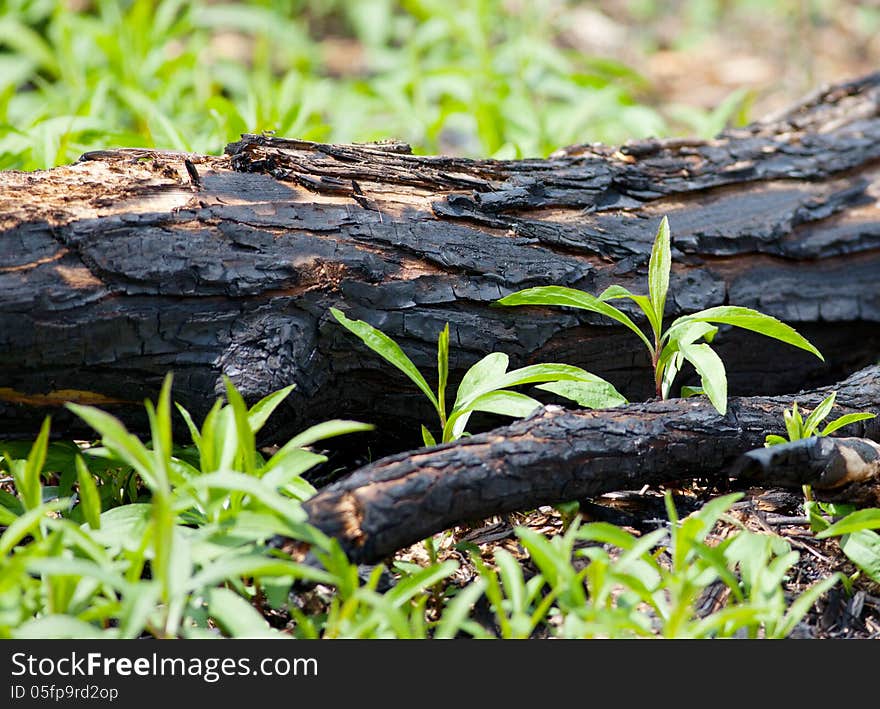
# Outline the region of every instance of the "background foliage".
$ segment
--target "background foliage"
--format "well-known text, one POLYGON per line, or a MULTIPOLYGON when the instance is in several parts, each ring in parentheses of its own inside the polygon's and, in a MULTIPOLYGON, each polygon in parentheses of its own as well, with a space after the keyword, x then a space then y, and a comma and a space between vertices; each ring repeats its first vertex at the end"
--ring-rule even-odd
POLYGON ((769 4, 750 0, 607 0, 598 3, 551 0, 261 0, 240 3, 173 0, 1 0, 0 5, 0 168, 37 169, 75 160, 85 150, 125 145, 216 153, 241 133, 273 130, 283 135, 333 143, 394 137, 411 142, 416 151, 499 157, 542 156, 566 144, 596 141, 613 143, 650 135, 682 133, 712 136, 727 124, 745 121, 753 100, 774 97, 766 106, 793 97, 827 75, 817 69, 816 57, 845 62, 847 72, 860 71, 880 54, 875 37, 880 10, 841 0, 783 0, 769 4), (834 24, 833 42, 824 34, 834 24))

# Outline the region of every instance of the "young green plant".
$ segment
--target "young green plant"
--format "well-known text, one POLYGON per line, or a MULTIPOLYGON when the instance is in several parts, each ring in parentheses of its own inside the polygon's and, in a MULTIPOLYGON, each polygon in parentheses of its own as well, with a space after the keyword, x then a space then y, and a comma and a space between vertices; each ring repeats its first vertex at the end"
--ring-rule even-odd
POLYGON ((657 397, 667 399, 675 377, 686 360, 692 364, 701 379, 701 388, 684 388, 684 395, 705 393, 720 414, 725 414, 727 403, 727 378, 722 360, 710 346, 721 324, 750 330, 805 350, 824 360, 820 352, 794 329, 771 316, 740 306, 718 306, 680 317, 664 330, 663 323, 671 270, 671 240, 668 219, 663 217, 654 241, 649 261, 647 295, 635 294, 620 285, 612 285, 597 296, 576 289, 557 286, 534 287, 516 292, 497 301, 500 305, 566 306, 598 313, 619 322, 639 337, 650 354, 657 397), (651 340, 629 316, 608 302, 624 298, 632 300, 645 315, 651 328, 651 340))
MULTIPOLYGON (((357 336, 364 344, 402 372, 414 383, 430 402, 437 413, 442 443, 453 441, 464 435, 469 418, 473 412, 479 411, 514 417, 525 417, 542 404, 536 399, 510 389, 519 385, 538 384, 539 388, 575 401, 582 406, 590 408, 610 408, 627 402, 610 383, 580 368, 562 364, 536 364, 508 371, 509 357, 502 353, 492 353, 482 358, 469 369, 461 380, 452 409, 447 409, 446 393, 449 371, 449 323, 440 331, 437 348, 438 382, 435 393, 424 376, 396 342, 379 330, 361 320, 351 320, 335 307, 329 311, 342 326, 357 336)), ((436 439, 427 427, 421 426, 424 445, 436 445, 436 439)))
POLYGON ((852 413, 841 416, 826 424, 820 431, 819 426, 829 415, 834 405, 836 397, 836 392, 832 392, 804 419, 795 401, 791 409, 784 409, 783 418, 788 438, 775 434, 768 434, 765 439, 765 446, 769 446, 791 442, 815 436, 826 436, 843 427, 856 422, 875 418, 876 414, 865 412, 852 413))
MULTIPOLYGON (((840 536, 839 544, 842 551, 857 567, 875 582, 880 582, 880 536, 873 530, 880 529, 880 509, 874 508, 855 510, 854 506, 814 501, 811 485, 804 485, 803 490, 805 498, 804 508, 817 539, 840 536), (826 515, 839 519, 832 524, 826 519, 826 515)), ((776 434, 767 434, 764 445, 768 447, 810 438, 826 436, 849 424, 875 418, 876 414, 865 412, 855 412, 841 416, 828 423, 820 431, 819 427, 830 413, 836 400, 836 392, 832 392, 805 419, 795 402, 790 409, 784 409, 783 416, 787 438, 776 434)))

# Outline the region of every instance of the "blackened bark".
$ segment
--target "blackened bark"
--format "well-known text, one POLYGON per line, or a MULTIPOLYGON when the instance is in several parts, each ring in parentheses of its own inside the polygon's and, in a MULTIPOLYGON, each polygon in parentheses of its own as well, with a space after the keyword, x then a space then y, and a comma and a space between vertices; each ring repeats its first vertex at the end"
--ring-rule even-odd
POLYGON ((403 144, 330 145, 247 135, 221 158, 135 149, 92 152, 74 165, 36 173, 0 172, 0 436, 32 436, 42 415, 53 412, 56 435, 84 430, 60 405, 69 400, 100 404, 142 431, 142 398, 155 395, 165 371, 175 370, 175 398, 200 417, 222 391, 221 374, 229 375, 250 402, 293 381, 298 389, 270 424, 277 439, 331 415, 354 417, 382 424, 384 437, 417 429, 431 415, 416 389, 326 316, 331 305, 372 323, 399 341, 423 370, 433 372, 437 331, 448 321, 452 330, 452 380, 490 350, 510 353, 513 366, 540 361, 570 362, 608 378, 633 400, 652 395, 647 357, 632 334, 602 317, 551 309, 491 307, 495 299, 521 288, 552 283, 597 291, 614 282, 644 293, 650 245, 662 214, 669 216, 673 232, 674 264, 668 317, 726 303, 755 307, 791 323, 823 350, 827 365, 808 354, 741 332, 722 333, 716 343, 727 364, 733 394, 774 394, 834 381, 874 360, 880 348, 880 114, 879 74, 822 92, 786 114, 704 141, 642 141, 620 147, 574 146, 545 159, 482 161, 410 155, 403 144))
MULTIPOLYGON (((526 420, 450 444, 382 459, 327 487, 305 503, 310 522, 339 541, 351 559, 361 562, 375 562, 406 546, 452 526, 508 512, 594 496, 614 490, 635 490, 651 485, 724 475, 747 451, 761 447, 768 432, 783 434, 782 412, 793 400, 789 396, 731 398, 726 416, 720 416, 705 398, 647 402, 604 411, 567 411, 548 407, 526 420)), ((870 484, 877 500, 878 481, 862 473, 877 466, 867 444, 863 453, 864 467, 850 463, 851 472, 835 464, 815 465, 795 475, 790 465, 738 465, 739 471, 764 485, 799 485, 806 483, 828 488, 839 498, 845 481, 859 487, 857 497, 865 499, 864 483, 870 484)), ((839 385, 833 417, 851 412, 880 412, 880 366, 875 365, 856 373, 839 385)), ((849 425, 842 434, 880 440, 880 418, 849 425)), ((831 392, 828 388, 797 394, 798 404, 809 411, 831 392)), ((824 453, 829 457, 840 445, 824 453)))

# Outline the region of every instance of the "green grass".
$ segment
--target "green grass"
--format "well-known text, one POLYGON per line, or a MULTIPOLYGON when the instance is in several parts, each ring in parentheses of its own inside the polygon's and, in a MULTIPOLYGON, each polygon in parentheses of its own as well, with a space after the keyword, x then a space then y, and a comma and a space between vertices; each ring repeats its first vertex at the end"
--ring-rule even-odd
MULTIPOLYGON (((439 559, 433 542, 426 565, 397 562, 365 574, 347 559, 337 543, 307 524, 300 502, 315 492, 301 475, 322 459, 310 446, 323 437, 359 431, 353 422, 328 422, 295 437, 268 460, 255 446, 255 434, 288 389, 248 409, 232 387, 199 427, 183 410, 173 413, 169 386, 156 404, 149 404, 152 440, 142 443, 109 415, 82 406, 75 411, 96 429, 99 446, 48 441, 48 423, 32 443, 2 443, 4 484, 0 492, 0 637, 454 637, 786 636, 837 576, 832 576, 793 600, 783 590, 798 556, 783 539, 739 529, 715 545, 709 535, 735 498, 727 495, 682 520, 668 499, 669 523, 639 538, 616 526, 570 522, 565 534, 548 539, 524 527, 516 530, 523 559, 498 548, 490 563, 470 549, 473 581, 453 583, 458 562, 439 559), (269 543, 279 535, 310 544, 316 563, 306 565, 269 543), (699 613, 700 599, 720 583, 729 601, 709 616, 699 613), (183 416, 193 440, 171 442, 171 415, 183 416), (478 622, 472 608, 482 599, 493 620, 478 622), (386 575, 391 589, 378 590, 386 575)), ((543 156, 564 145, 686 132, 706 136, 747 118, 748 92, 734 93, 712 110, 668 104, 637 70, 616 60, 579 53, 564 40, 576 3, 553 0, 269 0, 246 2, 0 0, 0 169, 40 169, 72 161, 89 149, 138 146, 216 153, 242 132, 276 131, 280 135, 335 143, 395 137, 410 142, 417 152, 500 157, 543 156)), ((717 0, 686 0, 676 20, 680 47, 700 40, 732 7, 717 0)), ((663 2, 639 0, 623 3, 632 19, 652 24, 667 11, 663 2)), ((787 22, 797 2, 774 4, 774 18, 787 22)), ((765 12, 765 4, 744 0, 731 9, 765 12)), ((849 534, 841 544, 868 538, 833 526, 825 534, 849 534)), ((871 531, 877 515, 854 521, 871 531)), ((878 554, 870 549, 859 557, 875 564, 878 554)), ((657 45, 657 37, 648 31, 645 46, 657 45)))
MULTIPOLYGON (((282 135, 327 142, 362 141, 393 137, 410 142, 417 151, 505 157, 542 156, 563 145, 594 141, 616 143, 635 137, 669 133, 673 128, 661 109, 647 103, 650 85, 638 72, 608 57, 588 56, 566 47, 560 37, 568 21, 569 4, 545 1, 516 4, 493 0, 275 0, 241 3, 184 2, 177 0, 84 3, 86 10, 68 11, 65 3, 40 0, 0 1, 0 168, 37 169, 72 161, 86 150, 119 146, 139 146, 216 153, 241 133, 273 130, 282 135)), ((708 134, 716 131, 742 107, 735 97, 716 111, 689 110, 687 121, 708 134)))
POLYGON ((612 524, 570 524, 565 534, 548 539, 528 528, 517 528, 517 537, 536 571, 527 579, 517 559, 502 548, 495 549, 493 566, 472 553, 476 579, 463 585, 450 582, 460 563, 433 558, 425 565, 395 562, 386 573, 380 565, 365 575, 348 560, 336 542, 309 524, 301 503, 315 492, 301 474, 325 459, 304 447, 331 436, 353 433, 369 428, 351 421, 326 422, 301 433, 267 459, 255 446, 255 435, 292 387, 273 394, 249 408, 227 380, 226 404, 219 401, 198 427, 182 407, 177 409, 190 430, 191 443, 177 447, 172 440, 171 376, 167 377, 157 404, 146 402, 152 436, 146 445, 130 434, 119 420, 93 407, 68 405, 100 435, 101 445, 84 451, 49 445, 49 419, 23 460, 5 453, 3 465, 13 476, 15 494, 0 493, 0 638, 275 637, 327 638, 530 637, 536 634, 570 638, 662 636, 669 637, 785 637, 840 575, 831 575, 793 600, 786 599, 783 584, 798 556, 783 539, 739 529, 718 544, 709 544, 709 534, 740 494, 718 498, 682 520, 667 495, 669 524, 639 538, 612 524), (714 584, 723 584, 730 596, 724 607, 707 615, 699 610, 701 600, 714 584), (309 545, 316 562, 308 564, 270 542, 279 537, 309 545), (471 609, 485 595, 493 620, 477 622, 471 609), (302 602, 317 584, 324 588, 319 606, 302 602), (125 501, 118 486, 134 479, 135 501, 125 501), (116 469, 116 476, 94 476, 91 468, 116 469), (390 588, 378 591, 383 575, 389 576, 390 588))

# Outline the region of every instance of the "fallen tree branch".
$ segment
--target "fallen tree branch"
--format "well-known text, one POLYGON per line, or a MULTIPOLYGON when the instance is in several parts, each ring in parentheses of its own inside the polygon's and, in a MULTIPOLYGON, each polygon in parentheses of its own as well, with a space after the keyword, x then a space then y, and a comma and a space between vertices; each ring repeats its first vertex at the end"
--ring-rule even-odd
POLYGON ((506 351, 513 367, 541 361, 570 362, 606 378, 633 400, 651 396, 650 364, 637 339, 621 326, 593 314, 555 309, 491 307, 498 298, 521 288, 552 283, 598 292, 613 282, 643 293, 648 259, 658 221, 667 214, 672 225, 674 260, 667 317, 727 303, 756 308, 792 324, 822 350, 828 363, 742 331, 716 339, 735 394, 782 393, 832 382, 873 361, 880 346, 880 74, 832 87, 781 116, 706 140, 640 141, 617 148, 591 145, 569 147, 545 160, 494 161, 411 155, 403 144, 333 145, 247 135, 219 157, 136 149, 96 151, 74 165, 36 173, 0 172, 0 437, 32 436, 44 414, 53 413, 53 434, 68 435, 88 430, 61 406, 66 400, 100 405, 143 432, 143 397, 154 397, 167 370, 176 370, 174 397, 200 419, 223 389, 221 374, 229 375, 250 402, 293 382, 298 388, 269 423, 276 440, 329 417, 367 418, 383 427, 380 440, 417 430, 432 411, 403 377, 350 338, 326 313, 332 305, 385 330, 427 371, 434 367, 436 334, 448 320, 451 331, 451 382, 488 351, 506 351))
MULTIPOLYGON (((647 402, 604 411, 569 411, 547 407, 526 420, 447 445, 391 456, 362 468, 349 477, 322 490, 305 504, 311 523, 338 540, 353 560, 373 562, 445 528, 503 513, 621 490, 723 474, 743 453, 762 446, 767 432, 781 432, 783 408, 791 406, 791 397, 731 398, 727 415, 721 417, 705 398, 647 402)), ((874 365, 860 371, 838 385, 835 414, 880 410, 880 366, 874 365)), ((853 424, 845 433, 880 440, 880 422, 876 419, 853 424)), ((798 394, 795 398, 804 409, 813 409, 832 389, 825 388, 798 394)), ((765 484, 792 484, 790 470, 783 470, 779 481, 773 481, 770 468, 762 479, 765 484)), ((831 476, 828 483, 839 493, 840 477, 831 476)))

